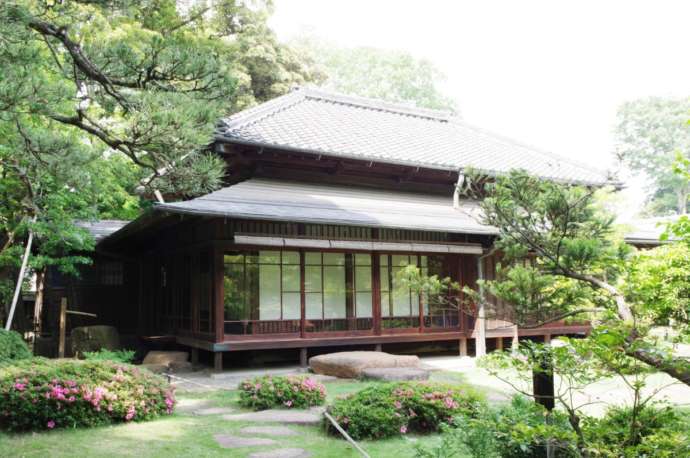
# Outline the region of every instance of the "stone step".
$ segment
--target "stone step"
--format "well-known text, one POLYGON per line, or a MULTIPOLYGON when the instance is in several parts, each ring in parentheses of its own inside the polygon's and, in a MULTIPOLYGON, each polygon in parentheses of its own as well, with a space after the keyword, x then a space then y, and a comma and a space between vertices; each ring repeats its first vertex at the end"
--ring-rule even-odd
POLYGON ((233 421, 246 421, 251 422, 274 423, 309 425, 319 425, 322 421, 323 408, 313 408, 308 410, 299 410, 273 409, 246 413, 227 415, 223 415, 222 419, 233 421))
POLYGON ((248 426, 241 429, 240 432, 244 434, 261 434, 273 436, 292 436, 297 434, 297 432, 289 428, 282 426, 248 426))
POLYGON ((309 458, 312 456, 311 453, 303 449, 297 448, 283 448, 275 450, 251 453, 247 458, 309 458))
POLYGON ((225 434, 214 435, 215 440, 222 448, 236 448, 258 446, 273 445, 277 442, 269 438, 247 437, 243 437, 225 434))

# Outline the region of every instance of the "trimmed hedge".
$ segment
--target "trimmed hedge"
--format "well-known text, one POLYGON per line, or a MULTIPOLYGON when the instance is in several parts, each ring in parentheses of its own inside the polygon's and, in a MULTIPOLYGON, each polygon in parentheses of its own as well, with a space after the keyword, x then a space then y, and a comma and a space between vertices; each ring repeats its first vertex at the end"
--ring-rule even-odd
POLYGON ((256 410, 262 410, 279 407, 288 408, 306 408, 324 404, 326 396, 325 386, 317 382, 312 378, 301 376, 261 376, 240 383, 240 396, 239 401, 240 405, 256 410))
POLYGON ((172 413, 175 405, 174 388, 170 387, 163 378, 134 366, 105 361, 53 360, 34 358, 0 369, 0 428, 12 431, 50 429, 61 427, 87 427, 122 422, 147 420, 172 413))
POLYGON ((27 345, 19 333, 2 329, 0 329, 0 366, 10 364, 15 361, 32 358, 32 354, 27 345))
MULTIPOLYGON (((482 397, 473 392, 469 392, 455 386, 429 382, 404 382, 380 384, 371 386, 349 396, 337 400, 327 410, 345 430, 355 439, 376 439, 405 434, 409 432, 425 433, 439 431, 442 424, 452 424, 454 416, 462 415, 472 418, 476 417, 485 405, 482 397)), ((336 430, 330 423, 326 422, 329 431, 335 434, 336 430)))

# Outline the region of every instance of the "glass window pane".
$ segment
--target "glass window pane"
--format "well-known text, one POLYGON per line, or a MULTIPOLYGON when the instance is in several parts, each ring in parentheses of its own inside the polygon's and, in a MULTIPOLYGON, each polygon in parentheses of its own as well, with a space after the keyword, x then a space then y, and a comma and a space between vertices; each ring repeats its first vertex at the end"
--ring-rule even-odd
POLYGON ((391 262, 393 266, 404 266, 408 265, 409 261, 409 257, 406 255, 392 255, 391 258, 391 262))
POLYGON ((357 266, 355 269, 355 287, 356 291, 360 292, 371 291, 372 287, 372 276, 371 267, 365 266, 367 267, 357 266))
POLYGON ((244 266, 241 264, 225 264, 224 287, 224 294, 225 320, 230 321, 248 319, 245 305, 245 293, 244 266))
POLYGON ((421 266, 423 267, 427 267, 428 263, 428 257, 423 255, 422 257, 421 255, 421 266))
POLYGON ((259 320, 273 320, 280 319, 280 266, 274 265, 260 265, 259 274, 259 320))
POLYGON ((357 292, 355 297, 356 301, 356 316, 359 318, 372 318, 372 292, 357 292))
POLYGON ((387 266, 388 264, 388 255, 383 254, 381 255, 380 256, 380 261, 379 261, 381 266, 387 266))
POLYGON ((356 253, 355 256, 355 265, 362 266, 370 266, 371 264, 371 255, 367 253, 356 253))
POLYGON ((410 295, 411 311, 411 315, 414 316, 419 316, 419 297, 418 293, 413 292, 412 291, 410 295))
POLYGON ((324 266, 323 270, 324 282, 324 318, 346 318, 346 300, 345 277, 345 267, 335 266, 324 266))
POLYGON ((380 270, 380 287, 381 291, 389 291, 390 286, 389 283, 390 278, 389 277, 389 272, 387 267, 382 267, 380 270))
POLYGON ((402 269, 398 268, 393 270, 393 289, 392 293, 393 301, 393 316, 408 316, 410 313, 410 293, 409 289, 401 284, 396 275, 402 269))
POLYGON ((322 319, 322 293, 306 293, 305 297, 306 301, 306 319, 322 319))
POLYGON ((305 255, 305 264, 308 265, 320 265, 321 263, 321 253, 319 252, 306 252, 305 255))
POLYGON ((260 251, 259 254, 258 262, 262 264, 279 264, 280 260, 280 251, 260 251))
POLYGON ((409 257, 409 265, 412 265, 417 266, 418 264, 418 257, 417 255, 413 255, 409 257))
POLYGON ((383 317, 387 317, 391 316, 390 313, 390 296, 388 292, 382 292, 381 295, 381 305, 382 315, 383 317))
POLYGON ((283 320, 295 320, 300 319, 301 315, 301 309, 300 292, 292 292, 288 293, 283 293, 283 320))
POLYGON ((323 265, 345 265, 345 253, 323 253, 323 265))
POLYGON ((296 265, 286 265, 282 267, 282 287, 283 291, 288 292, 300 292, 300 266, 296 265))
POLYGON ((241 264, 244 263, 244 254, 237 252, 229 252, 224 255, 224 262, 225 264, 232 263, 237 263, 241 264))
POLYGON ((282 254, 282 263, 285 264, 295 264, 299 265, 300 263, 300 257, 299 252, 293 251, 283 251, 282 254))
POLYGON ((322 275, 321 266, 305 266, 305 292, 320 292, 322 289, 322 275))

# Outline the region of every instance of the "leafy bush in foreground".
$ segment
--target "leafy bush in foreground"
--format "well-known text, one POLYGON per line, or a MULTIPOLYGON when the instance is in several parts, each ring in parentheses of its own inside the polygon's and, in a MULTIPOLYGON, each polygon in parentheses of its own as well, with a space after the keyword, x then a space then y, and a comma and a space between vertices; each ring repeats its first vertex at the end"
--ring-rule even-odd
POLYGON ((22 338, 20 334, 15 331, 0 329, 0 366, 13 363, 14 361, 31 358, 32 354, 26 343, 22 338))
POLYGON ((0 428, 14 431, 21 430, 51 429, 59 427, 84 427, 121 422, 147 420, 172 413, 175 403, 173 388, 168 385, 163 378, 134 366, 106 361, 51 360, 37 358, 0 369, 0 428))
POLYGON ((314 378, 294 376, 261 376, 240 383, 240 396, 239 401, 242 406, 258 410, 263 410, 277 407, 294 408, 304 408, 321 405, 325 402, 326 392, 324 385, 316 382, 314 378))
POLYGON ((122 363, 130 363, 134 360, 136 351, 132 350, 116 350, 100 349, 102 350, 91 352, 84 352, 84 358, 87 360, 105 360, 117 362, 122 363))
MULTIPOLYGON (((462 415, 473 418, 485 407, 480 395, 450 385, 426 382, 380 383, 364 389, 345 398, 338 399, 328 410, 340 425, 356 440, 382 438, 414 432, 424 433, 438 431, 442 424, 452 423, 455 416, 462 415)), ((330 432, 334 432, 333 426, 327 423, 330 432)))

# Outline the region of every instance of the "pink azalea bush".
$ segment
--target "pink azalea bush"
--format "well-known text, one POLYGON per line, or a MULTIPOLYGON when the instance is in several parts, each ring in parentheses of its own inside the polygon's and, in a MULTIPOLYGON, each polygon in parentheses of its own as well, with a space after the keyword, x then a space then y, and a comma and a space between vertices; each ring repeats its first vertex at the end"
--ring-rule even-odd
POLYGON ((70 427, 83 427, 123 422, 147 420, 172 413, 175 405, 174 391, 163 378, 131 365, 104 361, 52 360, 37 358, 0 369, 0 427, 12 431, 48 429, 70 427))
POLYGON ((324 385, 312 378, 301 376, 264 376, 246 380, 240 384, 240 396, 239 401, 242 406, 257 410, 262 410, 279 407, 288 408, 304 408, 321 405, 325 402, 326 392, 324 385))
MULTIPOLYGON (((411 433, 425 433, 439 431, 442 424, 453 424, 454 418, 459 416, 474 418, 485 406, 482 396, 457 386, 428 382, 402 382, 400 383, 384 383, 375 385, 343 398, 337 399, 327 410, 345 430, 355 439, 375 439, 411 433)), ((330 422, 325 423, 330 432, 337 434, 330 422)))

